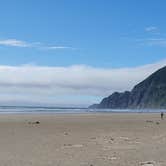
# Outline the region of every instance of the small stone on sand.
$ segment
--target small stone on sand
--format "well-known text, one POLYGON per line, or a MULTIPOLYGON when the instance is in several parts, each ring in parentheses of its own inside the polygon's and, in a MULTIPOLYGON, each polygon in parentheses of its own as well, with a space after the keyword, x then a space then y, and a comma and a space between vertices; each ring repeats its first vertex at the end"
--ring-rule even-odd
POLYGON ((158 125, 161 123, 157 122, 155 123, 158 125))
POLYGON ((64 135, 67 135, 65 136, 70 135, 66 132, 64 132, 64 135))
POLYGON ((146 120, 147 123, 153 123, 153 121, 151 120, 146 120))
POLYGON ((141 162, 140 165, 143 166, 155 166, 155 162, 151 161, 146 161, 148 162, 141 162))
POLYGON ((40 124, 40 121, 36 121, 34 122, 28 122, 28 124, 40 124))

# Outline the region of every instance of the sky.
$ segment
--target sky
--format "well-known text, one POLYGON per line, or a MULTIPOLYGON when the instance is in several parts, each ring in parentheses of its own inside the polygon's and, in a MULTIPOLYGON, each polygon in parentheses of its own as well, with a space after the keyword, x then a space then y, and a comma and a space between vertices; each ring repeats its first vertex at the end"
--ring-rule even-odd
POLYGON ((30 0, 26 1, 18 0, 0 0, 0 97, 0 105, 35 105, 76 106, 80 107, 89 105, 98 102, 104 97, 116 91, 132 90, 133 86, 144 79, 159 68, 165 66, 166 62, 166 25, 165 18, 166 12, 165 8, 166 4, 166 0, 90 0, 30 0))

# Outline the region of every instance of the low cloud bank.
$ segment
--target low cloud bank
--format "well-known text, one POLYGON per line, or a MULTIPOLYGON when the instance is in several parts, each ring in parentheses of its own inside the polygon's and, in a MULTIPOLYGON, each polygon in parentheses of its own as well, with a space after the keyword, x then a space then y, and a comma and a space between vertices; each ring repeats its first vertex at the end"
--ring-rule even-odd
POLYGON ((130 90, 136 84, 158 69, 162 67, 166 64, 166 60, 165 60, 152 64, 130 68, 111 68, 107 69, 101 68, 95 68, 88 66, 81 65, 77 65, 66 67, 56 67, 34 66, 0 66, 0 103, 20 102, 36 104, 42 104, 46 103, 56 105, 78 105, 87 105, 92 103, 98 100, 104 96, 108 95, 115 91, 121 91, 130 90))

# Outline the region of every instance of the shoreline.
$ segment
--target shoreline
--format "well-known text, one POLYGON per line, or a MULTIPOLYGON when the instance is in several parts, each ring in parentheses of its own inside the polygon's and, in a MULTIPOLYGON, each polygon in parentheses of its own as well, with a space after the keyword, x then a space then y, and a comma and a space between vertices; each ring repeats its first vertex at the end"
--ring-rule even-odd
POLYGON ((102 108, 101 110, 92 111, 88 110, 82 111, 69 111, 71 110, 65 111, 61 110, 49 111, 46 110, 42 111, 37 111, 33 110, 29 111, 9 111, 3 110, 5 111, 0 111, 0 115, 11 115, 9 114, 13 115, 17 114, 28 115, 32 114, 32 115, 36 114, 43 115, 41 114, 45 115, 50 114, 55 115, 53 114, 58 115, 63 115, 67 114, 65 115, 76 114, 80 115, 83 114, 151 114, 155 113, 155 114, 159 113, 160 114, 162 112, 166 112, 166 110, 163 109, 159 110, 105 110, 105 112, 102 108))

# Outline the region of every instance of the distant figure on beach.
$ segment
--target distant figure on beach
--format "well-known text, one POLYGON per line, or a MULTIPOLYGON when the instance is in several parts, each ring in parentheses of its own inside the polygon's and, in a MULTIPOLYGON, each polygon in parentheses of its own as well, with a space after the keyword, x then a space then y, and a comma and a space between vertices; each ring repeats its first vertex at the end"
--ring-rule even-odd
POLYGON ((161 117, 162 121, 164 117, 164 113, 162 112, 161 112, 161 117))

